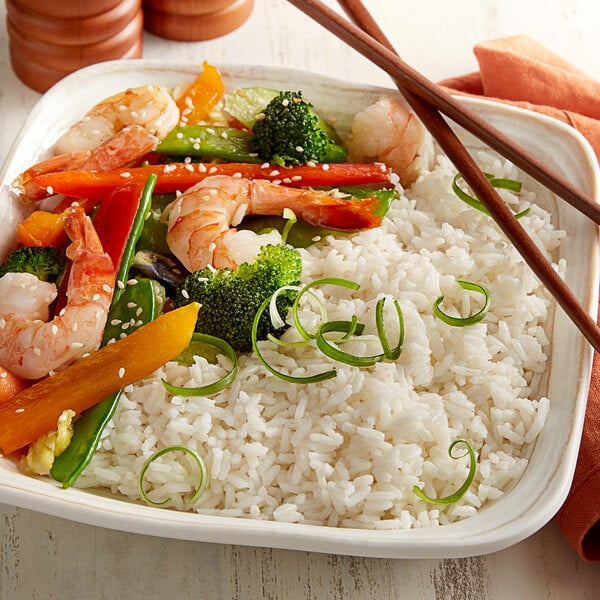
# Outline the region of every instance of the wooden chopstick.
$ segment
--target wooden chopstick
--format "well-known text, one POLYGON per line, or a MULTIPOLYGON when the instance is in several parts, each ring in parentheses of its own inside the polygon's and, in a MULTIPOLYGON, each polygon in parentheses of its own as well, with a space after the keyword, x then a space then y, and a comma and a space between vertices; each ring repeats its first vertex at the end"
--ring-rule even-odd
POLYGON ((421 98, 473 134, 525 172, 534 178, 596 223, 600 225, 600 205, 564 178, 551 169, 494 127, 473 111, 464 106, 442 88, 429 80, 402 61, 397 54, 317 0, 287 0, 292 4, 319 23, 390 75, 398 84, 421 98))
MULTIPOLYGON (((392 76, 401 92, 438 142, 446 154, 484 205, 492 217, 534 272, 595 350, 600 352, 600 329, 521 225, 482 172, 448 124, 423 95, 414 92, 421 89, 421 85, 404 85, 407 81, 412 82, 412 68, 408 71, 396 65, 393 48, 363 5, 354 0, 339 3, 370 32, 365 33, 359 28, 353 25, 317 0, 287 0, 320 24, 357 49, 378 66, 385 65, 385 70, 392 76), (371 38, 370 34, 379 37, 388 47, 371 38), (369 43, 361 42, 368 37, 369 43)), ((431 83, 427 86, 436 86, 431 83)))

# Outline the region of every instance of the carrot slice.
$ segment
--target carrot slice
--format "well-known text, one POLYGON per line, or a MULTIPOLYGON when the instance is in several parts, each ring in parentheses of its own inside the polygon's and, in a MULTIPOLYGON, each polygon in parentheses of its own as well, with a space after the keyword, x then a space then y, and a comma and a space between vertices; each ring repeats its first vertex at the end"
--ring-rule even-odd
POLYGON ((27 388, 28 386, 27 382, 15 374, 1 367, 0 368, 0 405, 5 403, 18 393, 27 388))
POLYGON ((99 402, 110 394, 148 375, 184 350, 189 344, 195 327, 199 305, 194 302, 166 313, 126 337, 104 347, 57 373, 38 382, 17 394, 0 405, 0 448, 4 454, 9 454, 33 442, 56 427, 58 418, 63 411, 69 409, 74 410, 77 414, 99 402))

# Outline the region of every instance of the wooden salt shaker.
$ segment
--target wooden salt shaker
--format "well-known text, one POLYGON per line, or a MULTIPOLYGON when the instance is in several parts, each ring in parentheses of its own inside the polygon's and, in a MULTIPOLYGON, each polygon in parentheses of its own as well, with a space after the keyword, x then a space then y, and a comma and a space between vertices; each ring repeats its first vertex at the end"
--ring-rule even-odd
POLYGON ((164 38, 181 41, 203 41, 222 36, 240 27, 249 17, 253 8, 254 0, 143 0, 144 20, 144 28, 151 33, 164 38))
POLYGON ((24 84, 41 93, 68 74, 80 68, 102 61, 127 58, 141 58, 143 49, 143 14, 140 0, 71 0, 60 2, 53 0, 6 0, 7 14, 6 22, 9 40, 9 51, 11 64, 15 73, 24 84))

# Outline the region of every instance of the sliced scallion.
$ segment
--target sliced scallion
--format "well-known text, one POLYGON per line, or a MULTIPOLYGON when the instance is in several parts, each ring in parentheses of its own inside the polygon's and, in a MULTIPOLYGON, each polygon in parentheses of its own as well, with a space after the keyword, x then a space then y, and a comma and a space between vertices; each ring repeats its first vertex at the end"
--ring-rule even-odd
POLYGON ((297 222, 297 218, 294 211, 286 207, 283 211, 283 217, 286 221, 285 225, 282 231, 282 240, 284 244, 286 243, 291 227, 297 222))
MULTIPOLYGON (((459 182, 464 177, 459 173, 453 178, 452 188, 455 194, 463 201, 472 207, 488 215, 490 214, 482 202, 476 197, 470 195, 460 187, 459 182)), ((493 174, 483 173, 493 187, 505 189, 515 192, 519 192, 522 187, 522 182, 506 178, 496 178, 493 174)), ((529 213, 530 209, 528 208, 514 215, 517 219, 522 217, 529 213)))
POLYGON ((138 480, 138 485, 142 498, 149 504, 153 506, 163 506, 171 501, 170 497, 160 502, 151 500, 144 489, 144 477, 148 469, 152 463, 165 454, 171 452, 182 452, 191 456, 198 465, 200 470, 200 479, 193 495, 190 499, 190 503, 193 504, 198 500, 205 488, 207 481, 207 471, 205 463, 203 459, 191 449, 183 446, 175 445, 162 448, 149 457, 141 469, 138 480))
POLYGON ((440 306, 444 299, 443 295, 438 297, 435 302, 433 308, 434 314, 440 319, 446 323, 453 326, 460 327, 471 325, 482 320, 485 316, 489 309, 491 304, 491 298, 489 290, 484 285, 458 279, 457 283, 464 289, 479 292, 484 296, 485 300, 483 307, 477 312, 467 317, 456 317, 446 314, 441 310, 440 306))
POLYGON ((469 488, 475 476, 476 470, 476 459, 475 454, 471 445, 467 440, 461 439, 457 439, 449 446, 448 453, 451 458, 456 460, 468 455, 470 459, 469 471, 465 482, 454 493, 442 498, 432 498, 428 496, 416 485, 413 488, 413 492, 423 500, 430 503, 442 505, 443 504, 451 504, 456 502, 462 498, 469 488), (452 452, 455 446, 460 443, 465 444, 467 448, 467 452, 459 456, 454 456, 452 452))
POLYGON ((364 325, 357 322, 355 315, 351 321, 346 321, 342 320, 323 323, 316 332, 315 339, 318 348, 327 356, 342 363, 357 367, 366 367, 371 366, 385 358, 383 353, 369 356, 359 356, 348 353, 333 345, 325 336, 326 333, 337 332, 345 334, 343 339, 347 339, 351 335, 357 334, 357 329, 360 325, 360 333, 364 329, 364 325))
POLYGON ((231 361, 232 365, 231 369, 225 376, 214 382, 198 387, 186 387, 173 385, 162 378, 162 384, 170 394, 188 397, 193 396, 206 396, 220 392, 231 384, 237 375, 238 363, 237 354, 229 344, 220 338, 206 334, 194 333, 192 337, 192 342, 199 342, 214 347, 227 357, 231 361))
POLYGON ((268 297, 263 302, 256 313, 253 322, 251 336, 253 349, 258 359, 267 370, 274 375, 290 383, 301 384, 314 383, 335 377, 337 374, 335 369, 331 369, 311 376, 299 377, 288 375, 280 372, 275 369, 269 364, 261 353, 258 341, 258 326, 262 315, 270 303, 272 297, 268 297))
POLYGON ((298 311, 300 299, 312 288, 322 285, 336 285, 350 289, 357 290, 361 287, 359 284, 353 281, 341 278, 332 277, 328 277, 315 280, 305 285, 298 293, 292 306, 292 316, 294 324, 297 330, 302 337, 307 340, 314 339, 315 335, 306 330, 300 321, 298 311))
POLYGON ((384 297, 379 299, 376 305, 376 325, 378 334, 383 350, 384 357, 388 360, 397 360, 400 355, 402 346, 404 339, 404 323, 402 311, 397 300, 394 300, 394 305, 396 309, 399 325, 398 344, 393 348, 390 346, 387 334, 385 330, 383 314, 383 310, 386 298, 384 297))

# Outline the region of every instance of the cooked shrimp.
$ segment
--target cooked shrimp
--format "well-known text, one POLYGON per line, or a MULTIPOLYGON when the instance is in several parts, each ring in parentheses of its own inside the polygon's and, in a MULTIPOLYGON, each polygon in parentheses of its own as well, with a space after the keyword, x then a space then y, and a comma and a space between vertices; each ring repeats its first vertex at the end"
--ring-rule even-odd
POLYGON ((137 124, 161 141, 179 122, 179 110, 171 94, 166 88, 154 85, 148 85, 127 90, 114 95, 97 104, 77 123, 64 133, 55 145, 55 152, 59 155, 81 150, 92 150, 126 127, 137 124))
POLYGON ((62 312, 49 322, 49 306, 58 293, 55 284, 41 281, 34 275, 27 273, 7 273, 0 280, 0 365, 26 379, 36 379, 72 362, 97 349, 100 343, 113 291, 115 271, 110 257, 104 252, 91 221, 81 208, 70 208, 65 215, 65 227, 72 242, 67 251, 67 256, 72 260, 67 290, 68 302, 62 312))
POLYGON ((30 183, 32 179, 39 175, 73 169, 78 169, 94 171, 106 171, 130 165, 143 155, 155 149, 159 139, 138 125, 132 125, 123 129, 101 144, 93 150, 81 150, 59 155, 36 164, 19 175, 12 184, 12 190, 23 202, 33 202, 41 200, 53 194, 53 190, 42 190, 30 183))
POLYGON ((347 143, 349 154, 347 159, 351 162, 373 162, 378 161, 386 163, 399 177, 402 185, 409 186, 421 173, 430 169, 434 154, 433 141, 426 129, 414 114, 393 98, 383 97, 357 114, 353 121, 351 133, 347 143))
POLYGON ((171 250, 186 268, 191 271, 199 270, 210 264, 217 268, 232 268, 245 260, 248 255, 254 256, 263 245, 274 239, 246 231, 237 232, 234 228, 247 214, 262 215, 279 215, 287 208, 312 225, 337 229, 352 230, 364 229, 378 226, 382 220, 372 211, 379 201, 375 198, 360 200, 345 200, 320 191, 287 187, 264 180, 250 180, 237 177, 221 176, 211 176, 190 188, 167 207, 168 221, 167 242, 171 250))

